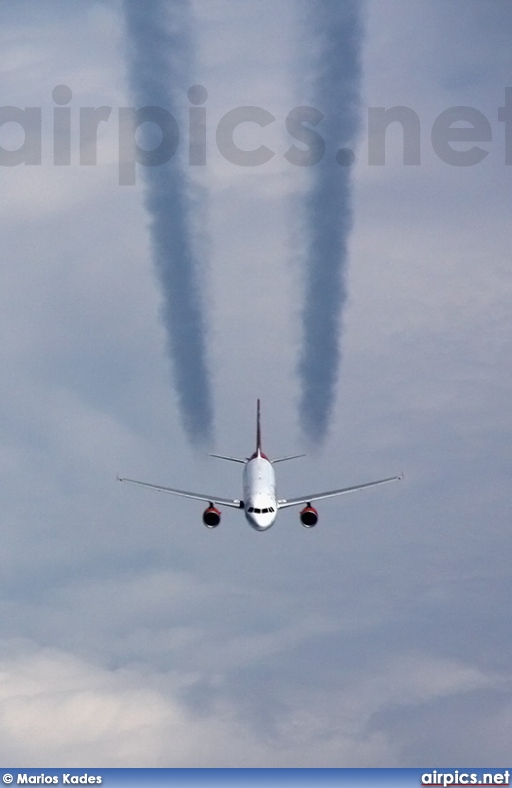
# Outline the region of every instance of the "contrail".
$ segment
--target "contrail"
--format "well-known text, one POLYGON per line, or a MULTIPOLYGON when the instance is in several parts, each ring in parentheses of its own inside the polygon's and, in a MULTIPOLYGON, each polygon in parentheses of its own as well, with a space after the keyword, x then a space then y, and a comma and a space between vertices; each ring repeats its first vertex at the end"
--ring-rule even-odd
MULTIPOLYGON (((146 206, 151 218, 150 226, 153 256, 163 295, 162 317, 167 331, 169 355, 172 361, 182 423, 190 439, 197 444, 210 440, 212 433, 212 402, 206 356, 205 328, 198 281, 198 262, 195 258, 191 236, 193 204, 187 191, 187 183, 178 156, 171 156, 164 164, 143 167, 146 187, 146 206)), ((184 103, 186 79, 185 65, 190 59, 189 35, 191 12, 188 0, 123 0, 126 24, 128 72, 133 99, 138 108, 144 107, 166 109, 178 122, 180 118, 179 105, 184 103)), ((145 133, 144 148, 156 148, 145 133)), ((139 132, 145 132, 142 124, 139 132)))
POLYGON ((310 0, 308 19, 313 54, 313 103, 325 116, 317 128, 325 143, 325 154, 322 160, 311 167, 309 187, 305 199, 306 231, 306 251, 305 300, 302 312, 303 345, 298 367, 301 385, 300 418, 303 431, 314 441, 322 441, 327 433, 334 402, 340 362, 340 345, 343 311, 347 296, 346 286, 347 248, 352 222, 351 164, 354 157, 351 149, 359 127, 359 98, 361 74, 360 54, 363 35, 360 2, 356 0, 310 0))

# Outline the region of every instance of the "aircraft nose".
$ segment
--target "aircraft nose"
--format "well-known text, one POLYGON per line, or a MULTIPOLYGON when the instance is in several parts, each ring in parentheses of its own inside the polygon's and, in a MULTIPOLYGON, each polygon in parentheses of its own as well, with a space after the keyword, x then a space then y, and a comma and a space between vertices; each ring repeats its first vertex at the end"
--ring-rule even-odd
POLYGON ((262 514, 248 513, 247 516, 249 523, 255 530, 262 531, 268 530, 273 524, 275 520, 275 514, 262 514))
POLYGON ((273 524, 272 522, 268 523, 259 523, 253 522, 255 523, 251 523, 252 527, 256 530, 262 532, 260 531, 265 531, 269 529, 272 525, 273 524))

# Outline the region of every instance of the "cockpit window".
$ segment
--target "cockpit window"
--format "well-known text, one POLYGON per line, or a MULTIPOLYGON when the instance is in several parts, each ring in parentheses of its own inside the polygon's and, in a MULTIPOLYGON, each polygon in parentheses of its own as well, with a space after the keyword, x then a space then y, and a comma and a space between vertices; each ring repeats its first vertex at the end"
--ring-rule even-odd
POLYGON ((248 508, 248 512, 252 513, 254 510, 254 509, 252 506, 248 508))
POLYGON ((259 513, 257 514, 261 513, 261 510, 259 508, 254 508, 254 513, 259 513))

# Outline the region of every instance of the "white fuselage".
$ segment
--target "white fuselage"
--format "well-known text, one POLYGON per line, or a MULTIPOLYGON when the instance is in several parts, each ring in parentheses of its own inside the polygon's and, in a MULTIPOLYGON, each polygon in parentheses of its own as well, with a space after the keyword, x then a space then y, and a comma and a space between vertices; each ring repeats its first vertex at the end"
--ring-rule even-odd
POLYGON ((275 475, 271 462, 258 451, 245 465, 243 479, 245 516, 248 522, 255 530, 262 531, 266 530, 272 526, 277 516, 277 507, 275 475))

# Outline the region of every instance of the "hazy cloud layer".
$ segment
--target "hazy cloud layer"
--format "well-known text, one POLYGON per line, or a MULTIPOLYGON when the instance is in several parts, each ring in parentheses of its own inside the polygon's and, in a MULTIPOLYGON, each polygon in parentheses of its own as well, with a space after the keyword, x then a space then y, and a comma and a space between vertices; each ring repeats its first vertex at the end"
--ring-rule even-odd
MULTIPOLYGON (((462 662, 436 659, 426 654, 411 654, 383 660, 369 681, 354 670, 350 687, 320 690, 313 694, 306 688, 294 693, 293 701, 286 690, 270 682, 276 697, 271 709, 261 708, 262 717, 257 725, 258 712, 253 709, 248 717, 231 698, 229 686, 207 687, 205 676, 196 670, 183 673, 173 670, 149 674, 139 664, 110 670, 57 649, 41 648, 30 641, 2 641, 0 696, 2 703, 0 731, 4 761, 62 767, 92 765, 98 767, 133 766, 212 767, 239 766, 252 767, 270 763, 276 766, 389 766, 423 757, 421 749, 412 742, 408 731, 399 731, 401 719, 433 714, 471 707, 476 702, 490 705, 491 719, 497 724, 510 718, 511 704, 496 706, 495 691, 503 681, 462 662), (194 705, 185 699, 194 695, 210 696, 208 702, 194 705), (400 742, 405 732, 405 749, 400 742)), ((468 763, 475 765, 474 754, 467 750, 468 763)))

